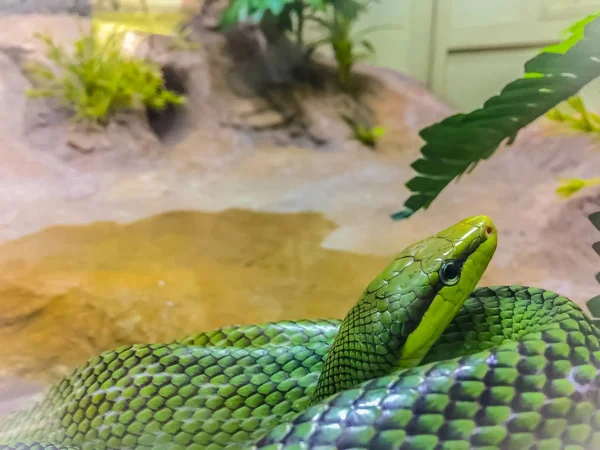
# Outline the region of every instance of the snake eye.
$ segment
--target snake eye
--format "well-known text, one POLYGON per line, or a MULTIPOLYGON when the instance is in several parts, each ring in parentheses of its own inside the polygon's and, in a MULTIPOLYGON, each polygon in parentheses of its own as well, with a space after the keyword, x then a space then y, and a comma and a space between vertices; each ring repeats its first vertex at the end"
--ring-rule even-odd
POLYGON ((456 260, 448 260, 443 262, 441 267, 439 271, 439 276, 440 280, 443 284, 447 286, 451 286, 457 284, 459 280, 462 266, 460 262, 456 260))

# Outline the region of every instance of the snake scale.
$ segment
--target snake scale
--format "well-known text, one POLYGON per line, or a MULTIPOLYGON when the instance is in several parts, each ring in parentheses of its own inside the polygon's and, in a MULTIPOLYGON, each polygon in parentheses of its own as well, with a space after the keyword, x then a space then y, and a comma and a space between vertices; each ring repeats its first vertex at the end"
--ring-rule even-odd
POLYGON ((497 230, 489 217, 476 215, 406 248, 370 283, 344 320, 305 320, 227 327, 162 344, 124 346, 98 355, 53 386, 34 405, 0 420, 0 449, 244 449, 287 450, 372 449, 427 450, 498 449, 600 449, 600 332, 574 302, 553 292, 522 286, 476 287, 497 247, 497 230))

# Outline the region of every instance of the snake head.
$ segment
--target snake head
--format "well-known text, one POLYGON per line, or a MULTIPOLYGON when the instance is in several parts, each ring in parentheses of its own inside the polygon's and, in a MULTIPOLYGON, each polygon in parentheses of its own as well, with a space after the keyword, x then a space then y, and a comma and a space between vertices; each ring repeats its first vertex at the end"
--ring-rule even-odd
POLYGON ((494 253, 497 243, 497 232, 492 220, 485 216, 476 216, 465 219, 435 235, 414 244, 402 251, 388 267, 370 283, 359 300, 346 316, 326 357, 312 400, 316 402, 334 393, 353 387, 366 380, 386 375, 400 368, 413 367, 419 364, 467 299, 484 273, 494 253))
POLYGON ((436 234, 405 249, 396 259, 395 263, 400 262, 401 268, 397 264, 391 263, 406 280, 398 279, 397 288, 401 290, 411 283, 418 298, 408 306, 414 328, 407 336, 400 356, 399 367, 410 367, 418 365, 431 347, 456 315, 481 278, 493 256, 497 245, 497 229, 489 217, 481 215, 468 218, 436 234))

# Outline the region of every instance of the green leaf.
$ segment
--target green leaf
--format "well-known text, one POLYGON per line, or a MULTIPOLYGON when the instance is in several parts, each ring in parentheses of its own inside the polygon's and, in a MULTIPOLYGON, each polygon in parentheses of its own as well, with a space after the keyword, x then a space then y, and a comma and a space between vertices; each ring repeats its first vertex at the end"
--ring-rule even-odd
POLYGON ((583 101, 579 95, 574 95, 576 96, 571 97, 567 100, 567 104, 576 111, 579 112, 585 111, 585 107, 583 101))
MULTIPOLYGON (((587 306, 590 312, 594 318, 600 318, 600 294, 587 302, 587 306)), ((596 230, 600 231, 600 211, 594 213, 589 215, 588 218, 596 230)), ((600 242, 596 242, 592 247, 596 253, 600 256, 600 242)), ((596 273, 596 279, 600 284, 600 273, 596 273)), ((600 320, 594 321, 595 325, 600 327, 600 320)))
POLYGON ((600 211, 597 212, 589 215, 588 218, 597 230, 600 231, 600 211))
POLYGON ((325 8, 325 2, 322 0, 307 0, 306 2, 312 10, 316 12, 323 11, 325 8))
POLYGON ((545 116, 551 120, 558 122, 564 122, 568 121, 568 116, 566 115, 557 108, 552 108, 545 116))
POLYGON ((367 51, 374 54, 376 52, 375 49, 375 48, 371 42, 367 40, 363 40, 360 42, 363 47, 367 49, 367 51))
POLYGON ((245 0, 236 0, 228 7, 223 10, 222 14, 220 19, 219 26, 222 30, 227 30, 237 24, 240 15, 240 11, 242 7, 246 2, 245 0))
POLYGON ((268 9, 273 15, 278 16, 284 9, 285 5, 291 1, 292 0, 267 0, 267 3, 264 8, 259 8, 264 10, 268 9))
POLYGON ((225 30, 229 29, 236 24, 242 22, 258 23, 263 20, 266 14, 269 13, 280 19, 280 25, 284 25, 288 23, 292 11, 288 7, 289 5, 300 0, 234 0, 222 13, 220 20, 220 27, 225 30))
POLYGON ((500 94, 489 99, 482 108, 467 114, 458 114, 422 130, 420 134, 426 143, 421 150, 418 178, 432 178, 431 173, 436 173, 437 177, 432 184, 436 188, 424 191, 409 188, 413 193, 405 203, 405 210, 391 216, 397 220, 409 217, 418 210, 428 208, 446 186, 480 161, 489 158, 504 141, 513 139, 521 129, 574 95, 585 85, 600 75, 600 18, 595 18, 587 23, 579 41, 562 53, 542 53, 525 63, 525 76, 507 85, 500 94))
POLYGON ((585 26, 600 16, 600 12, 597 12, 588 16, 581 20, 573 24, 561 33, 561 42, 557 44, 551 45, 543 49, 543 52, 563 53, 569 49, 584 37, 585 26))
POLYGON ((351 56, 350 60, 353 66, 354 64, 354 63, 362 61, 367 60, 372 57, 372 54, 368 53, 355 53, 351 56))
POLYGON ((371 131, 374 137, 378 138, 384 135, 386 131, 387 130, 383 127, 379 126, 378 127, 374 127, 371 131))
POLYGON ((356 20, 360 13, 366 9, 366 4, 360 2, 355 0, 331 0, 331 2, 334 7, 334 9, 342 15, 342 17, 349 21, 352 21, 356 20))
MULTIPOLYGON (((587 302, 587 306, 593 318, 600 318, 600 295, 594 297, 587 302)), ((596 326, 599 326, 599 323, 595 323, 596 326)))
POLYGON ((579 95, 575 95, 567 100, 565 107, 576 111, 572 114, 563 113, 559 108, 555 108, 547 113, 546 116, 551 120, 566 123, 569 127, 579 131, 590 133, 596 133, 600 132, 600 117, 587 109, 582 99, 579 95))
POLYGON ((556 191, 556 192, 560 197, 567 198, 573 195, 585 187, 595 186, 600 184, 600 178, 583 179, 569 178, 567 179, 562 179, 560 184, 556 191))

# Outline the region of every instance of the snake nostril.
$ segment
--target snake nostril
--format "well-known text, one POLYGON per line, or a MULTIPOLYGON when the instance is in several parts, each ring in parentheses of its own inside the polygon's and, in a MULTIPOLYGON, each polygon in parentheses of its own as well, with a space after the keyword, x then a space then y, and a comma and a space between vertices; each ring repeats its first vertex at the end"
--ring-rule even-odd
POLYGON ((487 226, 485 230, 485 236, 486 238, 490 236, 493 232, 493 228, 491 226, 487 226))

